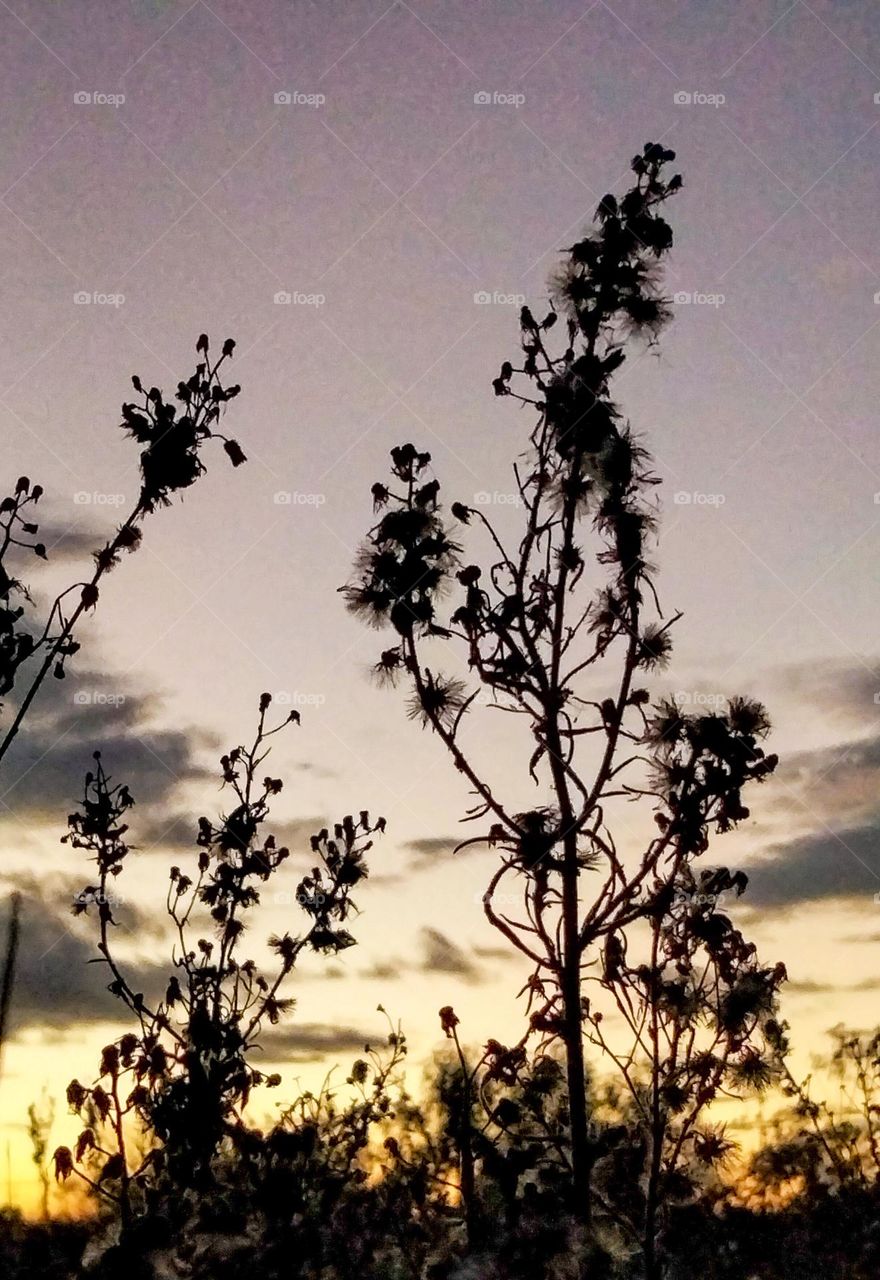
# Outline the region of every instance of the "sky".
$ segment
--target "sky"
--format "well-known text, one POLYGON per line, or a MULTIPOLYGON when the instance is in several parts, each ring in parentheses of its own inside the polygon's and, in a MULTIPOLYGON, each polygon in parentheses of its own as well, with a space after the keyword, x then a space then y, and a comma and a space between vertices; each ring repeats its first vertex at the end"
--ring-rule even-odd
MULTIPOLYGON (((266 1050, 308 1085, 384 1029, 377 1003, 405 1024, 416 1064, 441 1043, 437 1009, 453 1003, 470 1042, 516 1035, 522 970, 481 918, 492 855, 450 856, 469 798, 433 738, 407 719, 402 697, 368 680, 381 640, 345 613, 338 592, 371 516, 369 485, 385 474, 388 449, 407 439, 430 450, 445 492, 515 527, 510 466, 529 424, 490 388, 500 362, 516 351, 519 305, 544 306, 560 252, 582 234, 604 192, 624 189, 630 157, 651 139, 674 149, 685 186, 669 210, 677 241, 665 273, 675 317, 656 350, 635 354, 617 380, 616 397, 652 451, 663 482, 658 584, 665 607, 682 611, 674 657, 654 687, 702 707, 740 692, 762 697, 770 709, 781 771, 753 800, 753 818, 712 856, 748 868, 752 882, 741 915, 768 960, 784 959, 791 979, 783 1005, 804 1071, 831 1024, 871 1025, 880 976, 880 668, 876 579, 880 454, 875 427, 880 377, 880 251, 875 230, 880 129, 880 15, 868 0, 714 3, 697 0, 434 0, 304 3, 275 0, 0 0, 0 196, 2 319, 0 406, 5 485, 24 472, 44 486, 43 533, 51 558, 39 590, 69 580, 137 494, 137 449, 117 427, 132 375, 171 389, 193 369, 197 334, 237 339, 233 375, 243 390, 225 419, 249 460, 234 472, 218 448, 198 486, 149 521, 142 549, 108 579, 68 681, 45 691, 0 787, 0 871, 25 897, 21 974, 0 1095, 0 1162, 17 1203, 34 1203, 23 1110, 44 1089, 59 1099, 55 1138, 66 1135, 62 1090, 73 1075, 93 1078, 98 1047, 119 1031, 87 930, 68 910, 89 869, 59 838, 95 747, 135 795, 140 850, 126 874, 119 949, 150 978, 165 972, 161 909, 167 867, 185 854, 193 814, 222 808, 215 772, 220 751, 248 737, 263 689, 301 711, 302 723, 277 740, 271 768, 286 781, 276 820, 297 851, 281 893, 294 888, 310 830, 362 807, 387 818, 354 928, 359 945, 331 964, 308 964, 295 984, 297 1016, 266 1050)), ((484 749, 500 780, 520 786, 513 746, 489 724, 484 749)), ((264 903, 265 931, 290 926, 290 905, 264 903)), ((636 842, 650 819, 631 819, 636 842)))

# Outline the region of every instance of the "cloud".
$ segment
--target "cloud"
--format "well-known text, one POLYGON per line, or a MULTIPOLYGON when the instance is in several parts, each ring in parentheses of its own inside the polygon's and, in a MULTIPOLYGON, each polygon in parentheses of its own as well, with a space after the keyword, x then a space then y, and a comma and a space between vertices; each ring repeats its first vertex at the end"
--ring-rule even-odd
POLYGON ((80 519, 74 524, 66 522, 62 517, 51 517, 39 520, 39 529, 35 539, 43 543, 46 548, 48 563, 52 565, 76 561, 88 566, 91 555, 103 547, 115 531, 112 522, 102 523, 80 519))
POLYGON ((853 899, 872 909, 874 894, 880 891, 880 707, 874 699, 880 688, 873 661, 849 663, 830 661, 824 663, 794 664, 775 673, 774 682, 781 692, 808 706, 811 716, 824 724, 873 730, 833 744, 783 756, 778 773, 767 783, 772 809, 794 830, 791 836, 774 844, 765 856, 746 867, 750 881, 746 901, 750 907, 790 909, 801 903, 853 899))
MULTIPOLYGON (((877 698, 880 691, 880 656, 844 660, 833 658, 819 659, 775 665, 756 672, 749 684, 760 691, 761 700, 766 701, 773 721, 789 719, 792 711, 807 715, 814 726, 818 722, 836 730, 848 732, 856 728, 877 727, 877 698)), ((729 689, 727 678, 679 670, 674 685, 688 696, 704 694, 724 698, 732 692, 751 692, 737 681, 738 689, 729 689)), ((687 709, 700 710, 698 697, 687 709)), ((713 710, 711 702, 705 702, 702 709, 713 710)))
POLYGON ((445 857, 450 855, 460 841, 460 837, 454 836, 445 836, 441 837, 428 837, 411 840, 404 845, 404 850, 411 855, 408 869, 416 871, 435 867, 445 857))
MULTIPOLYGON (((67 929, 73 918, 67 914, 88 883, 91 870, 84 865, 81 872, 73 874, 57 871, 50 874, 37 875, 19 870, 9 873, 0 873, 0 891, 6 894, 18 892, 25 901, 51 913, 55 913, 67 929)), ((114 916, 123 935, 130 935, 137 939, 146 938, 157 940, 170 936, 173 927, 166 927, 166 916, 145 910, 125 895, 124 876, 122 881, 116 881, 118 895, 114 902, 114 916)), ((79 927, 87 933, 94 928, 83 921, 79 927)))
POLYGON ((769 857, 746 867, 749 879, 746 901, 750 907, 789 908, 797 904, 832 898, 857 898, 880 914, 880 904, 873 904, 873 897, 880 889, 880 816, 870 823, 837 831, 823 829, 800 837, 777 847, 769 857))
POLYGON ((508 960, 512 954, 509 948, 485 946, 475 946, 473 950, 475 955, 482 959, 493 960, 508 960))
MULTIPOLYGON (((88 670, 71 671, 63 681, 46 679, 4 761, 0 791, 0 814, 60 825, 82 794, 84 773, 93 765, 92 752, 100 749, 105 767, 115 780, 127 782, 139 806, 166 805, 184 782, 214 776, 196 763, 195 749, 209 744, 208 737, 182 729, 161 730, 151 726, 156 700, 140 691, 127 676, 88 670)), ((8 724, 14 707, 8 703, 2 720, 8 724)))
POLYGON ((271 833, 275 835, 277 845, 289 848, 292 855, 302 852, 306 854, 312 866, 315 856, 311 853, 310 838, 329 825, 327 819, 320 816, 291 819, 286 821, 274 822, 270 816, 264 827, 266 834, 271 833))
POLYGON ((363 1054, 366 1044, 384 1041, 384 1036, 373 1036, 354 1027, 315 1023, 302 1023, 284 1027, 270 1027, 264 1030, 257 1041, 263 1050, 263 1058, 266 1063, 309 1063, 331 1054, 363 1054))
MULTIPOLYGON (((92 555, 106 544, 123 518, 118 506, 103 505, 97 508, 78 503, 65 510, 58 502, 46 508, 45 497, 27 518, 38 524, 37 534, 27 535, 25 540, 31 543, 42 543, 46 550, 47 560, 42 560, 23 548, 16 551, 15 576, 34 581, 35 587, 32 593, 37 600, 44 594, 40 589, 47 567, 78 561, 84 569, 89 569, 92 555)), ((44 602, 47 610, 55 596, 54 590, 50 599, 44 602)))
POLYGON ((155 851, 184 849, 194 847, 198 829, 198 815, 181 810, 169 812, 163 808, 152 813, 138 815, 137 811, 131 816, 132 842, 139 852, 149 853, 155 851))
POLYGON ((341 776, 339 771, 328 766, 308 760, 299 760, 295 762, 295 771, 298 773, 307 774, 318 779, 329 780, 338 780, 341 776))
POLYGON ((812 980, 788 980, 785 985, 785 992, 786 996, 825 994, 835 990, 834 984, 816 982, 812 980))
POLYGON ((480 976, 480 969, 458 945, 441 932, 431 927, 426 927, 421 932, 421 940, 423 948, 423 959, 421 967, 425 972, 448 974, 476 981, 480 976))
MULTIPOLYGON (((429 870, 451 863, 451 857, 463 840, 468 839, 467 834, 455 834, 451 835, 419 838, 406 842, 403 846, 404 852, 410 855, 406 870, 414 872, 429 870)), ((456 858, 486 852, 486 845, 474 843, 469 845, 456 854, 456 858)))
POLYGON ((810 751, 792 754, 783 760, 778 776, 778 785, 771 781, 775 800, 789 812, 813 821, 831 821, 850 823, 877 812, 880 793, 880 734, 810 751))
POLYGON ((831 660, 790 664, 773 673, 773 683, 783 696, 789 697, 826 719, 830 718, 836 723, 848 725, 876 725, 878 708, 875 699, 880 691, 880 660, 866 659, 862 662, 831 660))
MULTIPOLYGON (((84 884, 61 875, 38 887, 27 877, 17 877, 15 885, 23 895, 19 946, 11 1008, 10 1021, 12 1036, 30 1028, 60 1032, 76 1024, 125 1021, 129 1017, 123 1005, 106 990, 111 977, 105 963, 89 963, 97 958, 93 920, 74 917, 70 911, 74 895, 84 884)), ((126 975, 136 990, 142 990, 148 999, 155 999, 164 989, 171 966, 125 964, 126 975)), ((134 907, 120 908, 119 916, 134 933, 156 927, 134 907)))
POLYGON ((420 957, 416 963, 395 956, 375 962, 358 974, 361 978, 377 981, 397 981, 415 972, 429 974, 451 975, 474 982, 484 982, 487 976, 483 968, 472 957, 489 960, 509 959, 509 953, 501 948, 485 947, 474 947, 470 955, 438 929, 426 927, 419 932, 420 957))
MULTIPOLYGON (((780 698, 808 712, 845 740, 806 751, 784 754, 778 771, 766 786, 767 810, 793 834, 775 842, 766 856, 746 867, 751 881, 744 905, 766 908, 789 908, 799 903, 832 898, 870 900, 880 888, 880 705, 875 699, 880 692, 880 660, 848 662, 834 660, 795 663, 766 672, 766 683, 780 698)), ((432 868, 459 843, 459 835, 416 839, 404 846, 411 856, 410 871, 432 868)), ((435 958, 443 962, 443 952, 438 944, 435 958)), ((693 687, 711 687, 711 680, 693 687)))
MULTIPOLYGON (((38 877, 25 871, 1 877, 0 894, 20 893, 22 897, 20 937, 11 1015, 12 1035, 36 1028, 51 1035, 81 1024, 129 1023, 128 1010, 107 989, 112 978, 105 963, 98 962, 96 918, 94 911, 85 916, 73 916, 71 909, 75 898, 87 884, 87 873, 80 877, 60 873, 38 877)), ((124 897, 124 884, 119 885, 122 896, 113 911, 119 927, 113 931, 118 953, 146 941, 160 944, 168 959, 154 963, 122 958, 119 966, 134 990, 143 992, 150 1004, 161 998, 173 969, 169 944, 173 937, 164 915, 145 911, 124 897)), ((268 1027, 260 1044, 274 1044, 273 1052, 280 1051, 284 1036, 291 1035, 294 1049, 304 1055, 291 1060, 310 1061, 319 1049, 327 1052, 362 1047, 365 1037, 360 1031, 307 1024, 287 1032, 268 1027)), ((334 981, 346 977, 345 969, 331 963, 319 968, 304 966, 296 981, 334 981)), ((0 937, 4 937, 9 908, 0 902, 0 937)))
POLYGON ((396 981, 404 976, 405 968, 402 961, 395 960, 391 961, 377 961, 358 975, 368 980, 389 981, 396 981))
POLYGON ((857 983, 845 984, 838 984, 806 980, 801 981, 791 980, 785 984, 784 991, 786 995, 825 995, 835 993, 857 993, 870 992, 880 989, 880 979, 866 979, 857 983))
MULTIPOLYGON (((138 815, 137 809, 131 819, 133 844, 142 852, 193 848, 198 831, 199 812, 180 810, 169 812, 164 808, 157 808, 151 813, 138 815)), ((327 824, 323 818, 307 818, 273 822, 271 814, 261 829, 263 837, 273 834, 279 847, 289 847, 294 864, 313 865, 314 859, 309 843, 310 836, 327 824)), ((225 805, 212 797, 211 806, 200 810, 214 822, 225 805)))
POLYGON ((444 837, 429 837, 412 840, 405 846, 408 850, 420 855, 426 856, 446 852, 454 848, 459 842, 456 836, 446 836, 444 837))

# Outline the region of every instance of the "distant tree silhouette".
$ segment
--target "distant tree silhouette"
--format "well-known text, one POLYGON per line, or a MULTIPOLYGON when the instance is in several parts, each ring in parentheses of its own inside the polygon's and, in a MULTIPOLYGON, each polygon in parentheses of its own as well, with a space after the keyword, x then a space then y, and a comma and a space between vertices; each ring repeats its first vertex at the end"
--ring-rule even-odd
POLYGON ((50 1174, 46 1161, 49 1137, 54 1120, 55 1107, 52 1099, 44 1096, 40 1103, 34 1102, 28 1106, 28 1130, 32 1151, 32 1157, 41 1186, 41 1207, 43 1221, 49 1220, 49 1195, 51 1184, 50 1174))
POLYGON ((14 982, 20 933, 21 911, 21 895, 17 893, 11 895, 3 962, 2 977, 0 981, 0 1066, 2 1066, 2 1056, 7 1034, 14 982))
POLYGON ((828 1032, 833 1046, 830 1055, 818 1063, 826 1077, 836 1086, 837 1104, 812 1098, 811 1078, 800 1082, 786 1065, 783 1091, 791 1101, 788 1111, 777 1116, 770 1136, 749 1162, 750 1191, 778 1197, 788 1185, 812 1200, 848 1192, 880 1188, 880 1028, 864 1033, 839 1025, 828 1032))
MULTIPOLYGON (((476 798, 467 818, 487 825, 464 845, 481 844, 497 850, 500 860, 484 899, 487 918, 535 967, 529 987, 530 1029, 547 1044, 562 1039, 566 1060, 572 1203, 588 1219, 596 1151, 590 1137, 584 1050, 585 1030, 623 1072, 639 1058, 649 1071, 646 1085, 629 1076, 646 1191, 640 1234, 648 1276, 658 1276, 659 1197, 700 1113, 734 1073, 762 1084, 778 1041, 773 1000, 785 971, 760 969, 750 947, 712 900, 693 909, 693 896, 703 883, 694 863, 707 852, 710 832, 725 832, 749 815, 741 793, 776 767, 760 745, 769 727, 763 707, 739 698, 724 713, 690 716, 671 703, 654 704, 642 682, 668 660, 674 617, 662 616, 647 551, 656 516, 650 460, 610 396, 610 382, 636 338, 653 342, 671 312, 656 272, 674 237, 660 210, 682 181, 664 174, 675 153, 651 142, 631 161, 636 183, 620 198, 605 196, 596 211, 597 229, 572 246, 552 287, 554 308, 539 321, 526 306, 521 314, 521 362, 505 361, 493 383, 495 394, 531 408, 538 419, 513 470, 522 511, 519 545, 510 549, 483 509, 454 501, 449 513, 458 526, 477 526, 489 541, 482 561, 468 561, 442 510, 428 454, 407 443, 391 451, 391 479, 372 486, 379 519, 368 535, 344 592, 348 607, 371 624, 397 633, 375 667, 382 680, 410 685, 410 714, 437 734, 476 798), (527 775, 504 789, 489 785, 490 764, 466 733, 480 695, 519 726, 530 756, 527 775), (637 1044, 632 1057, 616 1055, 603 1037, 585 985, 599 964, 601 984, 624 1015, 637 1044), (653 809, 658 832, 634 862, 614 839, 614 816, 623 802, 640 800, 653 809), (517 919, 495 907, 498 886, 512 878, 522 886, 523 912, 517 919), (550 788, 550 805, 528 804, 523 786, 550 788), (693 1036, 708 1024, 710 1037, 698 1057, 693 1036), (566 337, 554 355, 549 335, 561 329, 566 337), (605 671, 607 697, 591 692, 605 671), (585 553, 579 539, 591 532, 595 549, 585 553), (625 957, 642 945, 642 964, 625 957)), ((722 871, 718 885, 740 892, 746 877, 722 871)))

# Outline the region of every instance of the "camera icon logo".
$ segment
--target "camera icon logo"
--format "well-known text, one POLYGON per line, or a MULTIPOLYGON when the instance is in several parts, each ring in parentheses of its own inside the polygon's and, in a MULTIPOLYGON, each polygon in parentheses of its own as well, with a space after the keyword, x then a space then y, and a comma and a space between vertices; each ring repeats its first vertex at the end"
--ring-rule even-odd
POLYGON ((92 299, 91 293, 87 291, 79 291, 74 294, 74 304, 79 305, 88 305, 91 303, 92 299))
POLYGON ((273 501, 275 505, 291 505, 292 501, 292 494, 288 491, 279 491, 274 494, 273 501))
POLYGON ((473 298, 475 304, 480 305, 486 305, 492 303, 492 297, 490 293, 486 291, 476 291, 473 298))
POLYGON ((687 291, 678 291, 673 296, 673 303, 679 305, 690 304, 692 301, 692 294, 687 291))
POLYGON ((479 91, 474 94, 473 100, 475 105, 486 105, 492 103, 491 94, 486 91, 479 91))
POLYGON ((674 105, 690 105, 692 102, 692 94, 687 91, 677 91, 674 96, 674 105))
POLYGON ((87 105, 91 103, 92 99, 91 93, 87 91, 76 91, 73 96, 73 100, 76 105, 87 105))
POLYGON ((275 293, 273 301, 277 305, 291 305, 292 299, 291 293, 283 290, 275 293))
POLYGON ((873 101, 875 105, 880 105, 880 91, 874 93, 873 97, 873 101))
POLYGON ((674 499, 674 504, 679 505, 687 505, 692 503, 692 493, 684 491, 675 492, 674 499))
POLYGON ((74 704, 79 706, 90 705, 92 700, 90 692, 83 690, 75 692, 73 700, 74 704))
POLYGON ((292 96, 290 92, 286 91, 279 91, 274 94, 274 101, 275 105, 290 105, 292 101, 292 96))

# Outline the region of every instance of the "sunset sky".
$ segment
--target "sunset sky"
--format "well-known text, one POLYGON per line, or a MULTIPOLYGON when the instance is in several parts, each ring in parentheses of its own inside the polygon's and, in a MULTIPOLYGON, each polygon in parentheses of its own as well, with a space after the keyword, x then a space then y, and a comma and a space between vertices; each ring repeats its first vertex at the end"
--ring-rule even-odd
MULTIPOLYGON (((45 487, 42 516, 51 565, 33 581, 41 591, 70 580, 138 496, 137 447, 117 428, 131 373, 170 390, 193 370, 197 334, 238 341, 232 373, 243 389, 225 420, 250 460, 234 472, 219 448, 209 451, 207 478, 147 524, 143 548, 108 579, 67 681, 48 687, 3 774, 0 812, 3 886, 25 894, 21 967, 0 1095, 0 1200, 10 1144, 14 1199, 34 1202, 24 1110, 44 1089, 58 1098, 57 1140, 69 1131, 62 1093, 71 1076, 93 1079, 99 1047, 120 1030, 86 924, 70 916, 71 895, 90 878, 83 856, 58 843, 95 747, 139 801, 132 824, 140 849, 123 878, 120 951, 149 975, 169 952, 160 914, 168 866, 188 858, 192 816, 224 808, 214 769, 221 750, 249 737, 263 689, 299 708, 303 723, 277 739, 271 770, 286 780, 276 823, 297 853, 277 889, 293 890, 314 828, 363 807, 388 819, 352 928, 360 945, 330 964, 307 961, 293 985, 297 1016, 265 1044, 290 1093, 383 1032, 379 1001, 405 1025, 417 1065, 441 1042, 437 1008, 454 1004, 470 1042, 517 1035, 523 968, 484 922, 480 903, 493 855, 450 856, 469 798, 434 739, 406 717, 403 695, 374 687, 367 674, 383 641, 345 613, 338 592, 371 516, 369 485, 385 474, 388 449, 407 439, 430 451, 448 499, 488 503, 504 528, 515 528, 510 467, 531 423, 490 388, 500 362, 516 352, 520 300, 546 305, 548 277, 607 192, 625 188, 630 157, 651 139, 674 149, 685 186, 668 211, 677 237, 665 279, 676 313, 657 350, 630 358, 615 395, 653 453, 663 484, 658 587, 667 610, 683 610, 673 662, 652 687, 699 702, 746 692, 768 703, 781 770, 752 800, 753 818, 708 855, 753 876, 740 918, 768 960, 784 959, 791 979, 784 1002, 803 1071, 831 1024, 875 1025, 880 966, 880 587, 876 584, 880 519, 880 242, 877 225, 880 142, 880 14, 870 1, 705 0, 397 0, 210 0, 0 0, 2 290, 0 393, 5 489, 23 472, 45 487)), ((494 777, 533 804, 512 746, 489 720, 484 743, 494 777)), ((269 892, 259 934, 296 923, 269 892)), ((648 814, 630 819, 633 845, 651 828, 648 814)))

